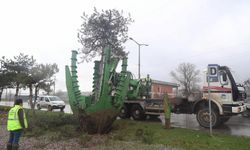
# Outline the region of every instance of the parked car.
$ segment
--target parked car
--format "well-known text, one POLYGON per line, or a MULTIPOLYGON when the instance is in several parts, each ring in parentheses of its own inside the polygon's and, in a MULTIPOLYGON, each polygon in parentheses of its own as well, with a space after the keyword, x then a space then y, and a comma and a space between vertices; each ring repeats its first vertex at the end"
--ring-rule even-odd
POLYGON ((65 107, 65 102, 58 97, 56 96, 39 96, 39 98, 36 107, 37 105, 37 109, 40 110, 42 108, 46 108, 49 110, 47 111, 52 111, 54 109, 61 109, 59 110, 63 111, 65 107))

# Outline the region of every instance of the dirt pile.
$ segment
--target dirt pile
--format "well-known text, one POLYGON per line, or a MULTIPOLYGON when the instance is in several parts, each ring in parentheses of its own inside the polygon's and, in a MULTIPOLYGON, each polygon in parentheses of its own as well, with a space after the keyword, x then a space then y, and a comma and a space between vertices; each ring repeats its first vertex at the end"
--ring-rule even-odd
POLYGON ((100 134, 104 134, 109 133, 112 127, 113 122, 115 121, 117 116, 118 116, 118 112, 115 110, 111 109, 107 109, 98 112, 92 113, 89 115, 83 115, 79 116, 80 124, 81 127, 83 131, 87 132, 89 134, 96 134, 96 133, 100 134))

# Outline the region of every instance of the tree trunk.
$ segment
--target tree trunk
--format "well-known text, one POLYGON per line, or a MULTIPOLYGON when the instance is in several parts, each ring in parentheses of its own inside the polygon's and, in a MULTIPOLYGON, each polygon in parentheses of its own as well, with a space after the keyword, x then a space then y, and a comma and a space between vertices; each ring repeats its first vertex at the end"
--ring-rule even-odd
POLYGON ((36 102, 38 95, 38 90, 39 92, 38 86, 40 85, 36 85, 35 88, 35 102, 36 102))
POLYGON ((16 100, 18 96, 20 83, 17 82, 16 89, 15 98, 16 100))
POLYGON ((0 89, 0 101, 2 100, 1 97, 2 99, 3 88, 2 86, 0 89))
POLYGON ((34 100, 34 104, 32 100, 33 96, 33 91, 32 84, 29 84, 29 93, 30 91, 29 100, 32 111, 32 112, 35 116, 35 108, 34 110, 35 106, 35 102, 34 100))
POLYGON ((29 102, 32 110, 34 110, 34 104, 32 100, 33 96, 33 91, 32 84, 29 84, 29 94, 30 92, 29 98, 29 102))

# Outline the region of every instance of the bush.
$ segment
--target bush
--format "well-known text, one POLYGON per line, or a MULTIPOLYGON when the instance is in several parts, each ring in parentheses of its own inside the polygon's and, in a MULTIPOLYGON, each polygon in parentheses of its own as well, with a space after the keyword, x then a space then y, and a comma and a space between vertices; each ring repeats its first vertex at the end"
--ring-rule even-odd
POLYGON ((79 125, 78 121, 75 116, 69 114, 65 114, 60 112, 51 112, 39 111, 35 111, 35 113, 34 113, 30 110, 28 110, 26 114, 27 114, 27 119, 30 126, 31 124, 31 127, 36 127, 34 126, 48 130, 52 130, 55 128, 66 125, 79 125))
POLYGON ((152 130, 146 129, 145 131, 142 129, 137 129, 135 133, 135 138, 136 136, 137 140, 140 140, 144 143, 148 144, 152 144, 153 142, 154 136, 154 132, 152 130))
POLYGON ((79 124, 77 118, 73 115, 69 114, 65 114, 61 112, 50 112, 33 110, 28 109, 27 108, 26 113, 28 123, 28 127, 27 131, 24 135, 29 137, 36 136, 40 136, 44 134, 48 134, 49 138, 52 140, 59 140, 72 137, 79 136, 79 132, 76 132, 76 129, 79 128, 79 124))
POLYGON ((146 130, 143 135, 142 138, 142 142, 148 144, 152 144, 153 142, 154 136, 154 132, 151 130, 146 130))
POLYGON ((4 112, 8 112, 9 111, 11 107, 9 106, 0 106, 0 111, 4 112))

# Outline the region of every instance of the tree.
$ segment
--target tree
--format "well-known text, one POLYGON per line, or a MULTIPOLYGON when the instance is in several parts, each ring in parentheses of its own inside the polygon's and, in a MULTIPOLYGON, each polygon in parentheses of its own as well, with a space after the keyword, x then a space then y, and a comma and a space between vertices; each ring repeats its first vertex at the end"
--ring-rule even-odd
POLYGON ((58 65, 54 63, 55 64, 38 64, 33 67, 30 71, 30 77, 27 81, 26 83, 28 86, 30 90, 30 100, 31 108, 34 109, 34 105, 35 105, 39 90, 40 89, 46 90, 47 94, 51 91, 51 85, 54 85, 55 80, 51 78, 59 71, 58 66, 58 65), (35 89, 35 93, 34 100, 35 98, 34 104, 32 100, 33 96, 33 94, 32 96, 33 90, 32 92, 33 86, 35 89))
POLYGON ((25 87, 26 85, 27 80, 30 80, 29 75, 30 77, 30 71, 31 69, 34 65, 36 60, 32 57, 34 56, 23 55, 25 54, 21 53, 17 56, 14 56, 14 59, 6 60, 6 68, 9 72, 13 74, 13 78, 12 82, 16 89, 15 97, 17 97, 19 92, 20 87, 25 87))
POLYGON ((200 70, 196 70, 196 66, 194 64, 186 63, 181 63, 176 70, 177 71, 171 71, 171 76, 182 86, 184 91, 183 94, 188 97, 196 88, 197 90, 197 84, 200 80, 199 75, 200 70))
POLYGON ((128 29, 128 25, 132 23, 133 21, 130 16, 126 17, 123 16, 123 11, 119 11, 115 9, 103 10, 99 13, 95 7, 94 9, 94 13, 93 14, 89 16, 84 13, 82 17, 83 21, 83 22, 80 29, 79 28, 78 37, 79 41, 83 46, 83 48, 81 52, 83 53, 82 59, 88 61, 90 60, 97 55, 99 55, 103 53, 104 48, 108 46, 112 49, 112 53, 118 56, 124 56, 125 52, 123 51, 124 47, 124 46, 121 45, 126 42, 128 39, 128 34, 127 36, 128 29))
POLYGON ((13 74, 10 73, 6 68, 6 62, 5 57, 2 57, 0 60, 0 102, 1 100, 2 94, 4 89, 6 88, 6 89, 10 87, 11 87, 11 82, 13 78, 13 74))
POLYGON ((244 84, 247 89, 250 89, 250 79, 249 79, 245 81, 244 80, 244 84))

